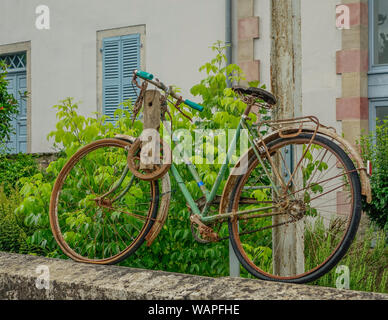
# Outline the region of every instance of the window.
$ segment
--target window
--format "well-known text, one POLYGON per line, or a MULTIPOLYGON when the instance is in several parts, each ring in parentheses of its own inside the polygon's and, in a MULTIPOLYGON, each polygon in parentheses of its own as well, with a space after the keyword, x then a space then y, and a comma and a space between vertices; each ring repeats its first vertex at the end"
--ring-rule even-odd
POLYGON ((133 34, 102 38, 102 114, 112 117, 112 121, 114 121, 114 112, 119 108, 121 103, 129 99, 134 103, 136 101, 138 90, 132 83, 133 70, 140 69, 140 53, 141 47, 140 34, 137 33, 133 34))
POLYGON ((388 0, 369 0, 369 28, 370 32, 369 41, 369 46, 370 68, 368 76, 368 95, 370 100, 369 107, 369 125, 370 131, 375 131, 376 127, 388 114, 388 0))
POLYGON ((8 72, 25 71, 27 62, 26 59, 26 52, 21 52, 23 53, 11 54, 0 56, 0 61, 4 61, 7 66, 7 68, 8 72))
POLYGON ((383 122, 381 121, 387 117, 388 117, 388 98, 387 100, 373 101, 370 102, 370 113, 369 117, 370 121, 370 131, 375 131, 376 129, 376 125, 379 125, 383 122))
POLYGON ((371 52, 370 57, 371 72, 388 71, 388 0, 371 0, 369 8, 370 10, 370 41, 371 39, 370 48, 371 52))
POLYGON ((384 0, 374 0, 374 27, 375 33, 374 31, 375 36, 374 47, 374 64, 379 65, 388 64, 388 5, 388 1, 384 0))
POLYGON ((7 78, 8 82, 7 91, 13 95, 17 99, 19 106, 19 112, 15 118, 11 121, 14 132, 11 134, 10 139, 7 143, 8 152, 13 153, 20 153, 18 152, 26 153, 28 148, 27 147, 27 101, 25 95, 27 91, 27 52, 20 52, 22 53, 9 54, 0 56, 0 61, 6 62, 7 68, 7 78))

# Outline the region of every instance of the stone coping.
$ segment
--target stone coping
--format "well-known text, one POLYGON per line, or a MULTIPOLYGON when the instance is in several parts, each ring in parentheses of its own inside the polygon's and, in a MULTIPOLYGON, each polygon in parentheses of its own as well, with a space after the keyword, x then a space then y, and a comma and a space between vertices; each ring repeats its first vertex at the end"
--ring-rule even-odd
POLYGON ((258 280, 237 278, 213 278, 130 268, 117 266, 105 266, 77 263, 70 260, 64 260, 0 252, 0 299, 36 299, 43 300, 47 299, 58 300, 76 299, 87 300, 217 300, 383 300, 388 300, 388 295, 384 294, 361 292, 314 286, 289 284, 262 281, 258 280), (48 270, 50 277, 48 289, 42 288, 42 281, 39 277, 42 271, 48 270))

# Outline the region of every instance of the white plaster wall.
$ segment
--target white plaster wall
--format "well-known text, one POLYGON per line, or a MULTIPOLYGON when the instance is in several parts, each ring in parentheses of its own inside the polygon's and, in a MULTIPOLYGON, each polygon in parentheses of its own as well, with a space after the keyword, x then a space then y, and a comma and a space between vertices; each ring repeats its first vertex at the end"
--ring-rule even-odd
POLYGON ((341 128, 340 123, 336 121, 336 98, 341 97, 341 76, 336 74, 336 52, 342 48, 342 39, 341 30, 336 29, 336 5, 342 1, 336 0, 301 0, 302 16, 302 69, 303 115, 314 115, 318 117, 321 123, 327 125, 335 127, 340 134, 341 128))
MULTIPOLYGON (((56 120, 54 111, 51 107, 67 96, 72 96, 78 101, 82 101, 80 113, 87 115, 97 110, 96 78, 97 66, 96 32, 100 30, 146 24, 146 70, 155 74, 166 83, 175 84, 183 89, 183 94, 188 95, 189 89, 203 77, 198 71, 199 66, 211 58, 212 53, 209 47, 215 40, 225 40, 225 0, 110 0, 65 0, 0 0, 0 45, 26 41, 31 41, 32 107, 32 152, 49 151, 50 144, 46 139, 47 134, 54 128, 56 120), (50 7, 51 29, 39 31, 35 27, 35 7, 43 3, 50 7)), ((336 51, 341 49, 341 31, 335 28, 335 7, 341 0, 302 0, 302 33, 303 115, 317 115, 323 123, 340 128, 336 121, 336 98, 341 96, 341 77, 336 74, 336 51)), ((270 51, 271 47, 270 30, 271 17, 270 12, 270 0, 255 0, 254 14, 260 17, 260 38, 254 41, 255 58, 261 61, 260 80, 270 91, 270 51)), ((236 12, 237 0, 233 0, 234 17, 233 22, 233 61, 237 56, 237 25, 236 12)))
MULTIPOLYGON (((336 98, 341 96, 341 76, 336 74, 336 51, 341 50, 341 31, 337 29, 335 24, 336 14, 336 4, 340 4, 341 0, 301 0, 302 28, 302 73, 303 115, 315 115, 325 124, 336 127, 340 131, 341 126, 336 120, 336 98)), ((266 85, 268 90, 271 90, 270 72, 271 32, 271 9, 270 0, 255 0, 254 15, 260 17, 260 38, 254 41, 255 59, 261 60, 261 67, 260 74, 261 82, 266 85)))
POLYGON ((203 77, 198 71, 199 66, 213 57, 209 46, 216 41, 225 39, 225 0, 109 0, 69 0, 65 1, 55 0, 0 0, 0 45, 31 40, 31 65, 32 87, 31 91, 32 105, 32 139, 31 152, 49 152, 51 143, 46 140, 47 134, 56 127, 55 112, 52 108, 59 100, 69 96, 74 97, 76 101, 81 101, 80 110, 82 114, 89 115, 97 110, 96 74, 97 70, 96 63, 97 55, 96 40, 96 32, 100 30, 146 24, 146 69, 156 75, 167 84, 175 84, 183 89, 183 94, 188 95, 189 89, 203 77), (43 3, 50 8, 51 30, 36 30, 35 25, 35 8, 43 3))

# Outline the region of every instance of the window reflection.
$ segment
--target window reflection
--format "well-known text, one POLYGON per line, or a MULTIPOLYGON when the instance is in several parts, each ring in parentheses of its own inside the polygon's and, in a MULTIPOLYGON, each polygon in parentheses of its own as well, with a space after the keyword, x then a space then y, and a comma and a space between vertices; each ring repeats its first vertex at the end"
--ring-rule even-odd
POLYGON ((374 0, 374 19, 375 41, 375 46, 374 50, 375 54, 375 64, 379 65, 384 64, 388 64, 388 0, 374 0))
POLYGON ((376 123, 377 125, 381 125, 383 124, 383 120, 387 118, 385 117, 388 117, 388 106, 379 106, 377 107, 376 108, 376 123))

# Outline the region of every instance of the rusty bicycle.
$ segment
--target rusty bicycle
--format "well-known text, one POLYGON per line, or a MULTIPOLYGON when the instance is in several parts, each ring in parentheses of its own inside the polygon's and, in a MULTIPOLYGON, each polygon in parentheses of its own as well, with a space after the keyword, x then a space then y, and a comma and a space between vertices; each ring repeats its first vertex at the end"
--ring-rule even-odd
MULTIPOLYGON (((185 163, 203 194, 200 199, 194 200, 174 163, 164 163, 142 166, 140 156, 143 147, 138 138, 122 135, 109 139, 101 139, 81 148, 66 163, 58 176, 53 189, 50 205, 50 223, 55 238, 63 252, 75 261, 98 264, 114 264, 130 256, 145 242, 150 246, 161 230, 167 218, 172 192, 170 178, 171 173, 184 196, 191 211, 190 221, 194 238, 202 244, 229 239, 242 266, 252 275, 264 280, 300 283, 312 281, 323 275, 333 268, 346 253, 356 233, 360 220, 362 195, 371 201, 369 178, 360 156, 354 148, 331 128, 324 126, 314 116, 282 120, 267 120, 249 124, 248 120, 253 107, 271 109, 276 103, 276 98, 270 93, 260 88, 247 88, 239 86, 233 88, 239 98, 247 105, 214 185, 209 191, 190 159, 185 159, 185 163), (249 150, 243 155, 229 174, 221 195, 216 193, 225 177, 229 163, 243 129, 248 132, 249 150), (221 237, 217 230, 222 224, 228 224, 229 236, 221 237), (262 136, 262 126, 268 127, 268 133, 262 136)), ((201 112, 203 107, 189 100, 185 100, 151 74, 143 71, 135 71, 133 81, 141 90, 135 105, 136 113, 140 111, 147 85, 151 84, 165 94, 161 99, 162 119, 168 112, 167 99, 173 99, 176 109, 183 104, 201 112)), ((161 142, 160 149, 170 153, 170 147, 161 142)))

